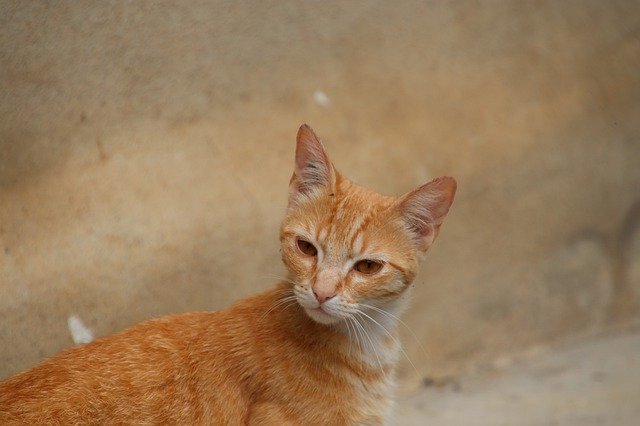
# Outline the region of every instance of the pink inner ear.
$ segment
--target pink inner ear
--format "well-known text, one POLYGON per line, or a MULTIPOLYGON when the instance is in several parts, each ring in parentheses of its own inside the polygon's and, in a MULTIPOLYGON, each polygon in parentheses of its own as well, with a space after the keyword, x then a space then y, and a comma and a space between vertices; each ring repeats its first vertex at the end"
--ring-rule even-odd
POLYGON ((423 245, 429 246, 437 234, 440 226, 447 214, 454 198, 457 186, 455 179, 448 177, 440 177, 423 185, 401 198, 400 207, 400 212, 411 230, 415 233, 423 245))
POLYGON ((291 183, 295 186, 295 193, 306 193, 320 186, 328 186, 332 184, 333 180, 333 167, 321 143, 313 131, 308 125, 304 124, 300 128, 297 135, 297 139, 294 178, 291 183))

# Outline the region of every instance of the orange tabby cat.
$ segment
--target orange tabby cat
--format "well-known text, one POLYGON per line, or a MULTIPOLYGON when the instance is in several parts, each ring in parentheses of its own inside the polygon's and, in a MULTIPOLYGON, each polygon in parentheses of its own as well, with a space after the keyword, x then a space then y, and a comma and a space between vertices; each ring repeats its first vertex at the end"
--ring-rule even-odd
POLYGON ((178 314, 145 322, 120 333, 58 354, 29 370, 0 383, 0 424, 72 424, 76 423, 177 424, 299 424, 304 425, 383 424, 389 421, 392 404, 394 369, 400 348, 395 333, 397 318, 405 306, 421 259, 435 238, 454 198, 456 180, 442 176, 399 198, 383 196, 356 185, 337 172, 311 128, 304 124, 298 131, 294 174, 290 183, 289 205, 281 229, 282 258, 289 272, 289 279, 266 293, 239 302, 224 312, 178 314))

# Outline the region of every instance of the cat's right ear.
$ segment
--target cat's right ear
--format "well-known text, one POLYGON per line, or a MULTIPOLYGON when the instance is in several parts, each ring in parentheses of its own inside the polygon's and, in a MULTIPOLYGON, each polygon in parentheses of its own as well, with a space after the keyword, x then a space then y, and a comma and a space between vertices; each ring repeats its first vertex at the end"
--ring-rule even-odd
POLYGON ((427 250, 437 236, 440 228, 453 202, 457 187, 456 180, 451 177, 444 176, 435 179, 417 188, 399 199, 399 211, 411 233, 414 237, 419 249, 423 251, 427 250))
POLYGON ((295 155, 295 163, 294 172, 290 182, 290 188, 289 205, 293 204, 302 196, 306 196, 315 191, 323 189, 329 190, 334 187, 336 179, 336 172, 325 151, 320 141, 309 125, 303 124, 299 129, 297 135, 297 141, 295 155))

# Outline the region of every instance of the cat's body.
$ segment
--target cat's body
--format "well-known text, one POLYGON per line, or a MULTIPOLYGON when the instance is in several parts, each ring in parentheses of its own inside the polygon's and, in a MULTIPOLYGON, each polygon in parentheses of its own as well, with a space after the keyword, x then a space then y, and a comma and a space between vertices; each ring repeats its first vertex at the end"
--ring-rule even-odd
MULTIPOLYGON (((388 415, 391 404, 392 363, 386 364, 383 371, 369 358, 357 354, 347 335, 310 320, 298 304, 271 309, 282 298, 285 286, 243 301, 224 311, 209 313, 188 313, 147 321, 123 332, 62 353, 0 385, 0 424, 13 421, 25 424, 73 423, 230 424, 319 424, 380 423, 388 415)), ((397 351, 392 341, 381 341, 376 351, 386 351, 388 357, 397 351)))
POLYGON ((282 258, 290 277, 273 290, 241 302, 222 312, 181 314, 148 321, 123 332, 62 353, 0 384, 0 424, 85 423, 172 424, 332 424, 386 424, 391 418, 394 370, 400 348, 395 332, 398 319, 406 305, 419 263, 436 236, 453 200, 456 186, 452 178, 438 178, 399 198, 382 196, 354 184, 336 171, 316 136, 308 126, 302 126, 298 134, 295 171, 290 184, 289 206, 280 232, 282 258))

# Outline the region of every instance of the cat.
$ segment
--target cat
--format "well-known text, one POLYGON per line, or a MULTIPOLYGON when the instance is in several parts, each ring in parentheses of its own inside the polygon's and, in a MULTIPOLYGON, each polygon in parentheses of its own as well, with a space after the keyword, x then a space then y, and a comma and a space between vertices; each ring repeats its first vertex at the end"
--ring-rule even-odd
POLYGON ((280 234, 282 258, 289 276, 270 291, 238 302, 230 308, 220 312, 178 314, 147 321, 119 333, 60 353, 0 384, 0 424, 211 424, 302 425, 387 424, 391 419, 395 369, 400 348, 396 332, 398 317, 406 306, 420 262, 435 239, 454 199, 457 183, 452 177, 439 177, 400 197, 383 196, 352 183, 336 170, 311 127, 302 124, 297 135, 294 172, 289 185, 289 201, 280 234))

